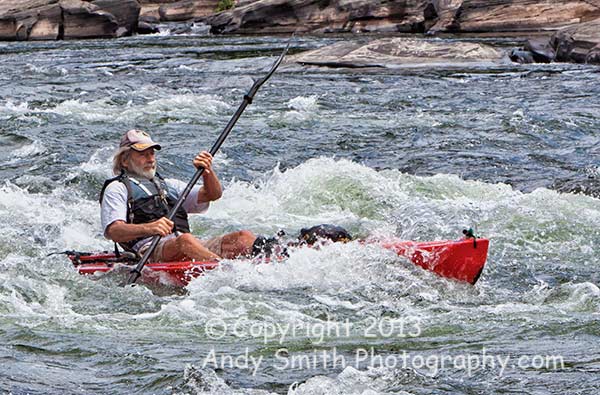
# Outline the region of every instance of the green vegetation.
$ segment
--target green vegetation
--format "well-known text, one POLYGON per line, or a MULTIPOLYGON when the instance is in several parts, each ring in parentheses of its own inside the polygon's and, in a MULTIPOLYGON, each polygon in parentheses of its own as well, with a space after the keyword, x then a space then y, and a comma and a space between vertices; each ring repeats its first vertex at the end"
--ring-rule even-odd
POLYGON ((235 5, 234 0, 219 0, 219 2, 217 4, 216 12, 220 12, 225 10, 232 9, 235 5))

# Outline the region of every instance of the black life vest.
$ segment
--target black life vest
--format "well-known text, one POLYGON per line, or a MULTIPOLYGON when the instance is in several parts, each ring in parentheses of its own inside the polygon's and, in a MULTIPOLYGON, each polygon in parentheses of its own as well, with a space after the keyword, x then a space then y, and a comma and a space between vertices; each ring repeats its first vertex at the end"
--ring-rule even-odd
MULTIPOLYGON (((119 176, 106 180, 100 193, 100 204, 102 204, 105 190, 113 181, 123 182, 127 190, 127 223, 140 224, 152 222, 163 217, 167 217, 169 212, 175 205, 178 199, 177 192, 168 186, 163 178, 158 173, 152 180, 134 178, 131 174, 122 172, 119 176)), ((175 227, 174 231, 185 233, 190 233, 190 229, 187 213, 183 207, 180 207, 173 220, 175 227)), ((126 251, 133 251, 133 246, 138 242, 148 236, 130 241, 119 243, 126 251)))

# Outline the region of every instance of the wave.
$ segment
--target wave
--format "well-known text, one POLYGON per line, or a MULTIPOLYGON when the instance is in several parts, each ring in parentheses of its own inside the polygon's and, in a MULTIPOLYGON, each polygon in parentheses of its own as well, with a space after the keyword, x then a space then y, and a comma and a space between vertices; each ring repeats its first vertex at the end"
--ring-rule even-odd
MULTIPOLYGON (((474 226, 480 234, 492 240, 488 264, 477 287, 460 286, 419 269, 386 251, 375 247, 366 248, 356 243, 332 245, 320 250, 293 250, 289 259, 281 264, 255 266, 243 261, 225 262, 221 269, 192 281, 183 300, 153 296, 151 304, 132 305, 141 318, 162 327, 162 322, 203 321, 212 317, 226 317, 225 302, 236 317, 266 308, 275 317, 288 316, 306 320, 313 316, 299 300, 291 303, 280 296, 311 289, 310 304, 319 310, 356 315, 358 305, 362 317, 386 308, 434 318, 440 310, 461 311, 460 306, 475 299, 474 309, 482 304, 524 303, 536 312, 546 311, 544 306, 568 303, 575 310, 595 311, 598 305, 597 292, 588 286, 562 285, 566 263, 577 277, 593 276, 596 248, 600 239, 596 224, 600 219, 600 206, 597 199, 581 195, 562 194, 543 189, 525 195, 505 185, 468 181, 449 175, 426 177, 411 176, 397 171, 378 171, 357 163, 329 158, 315 158, 287 171, 276 168, 263 178, 250 183, 233 180, 226 184, 223 198, 213 204, 206 215, 192 216, 193 231, 202 238, 242 228, 269 235, 283 227, 293 239, 301 227, 323 223, 335 223, 348 228, 355 236, 364 237, 373 234, 420 240, 458 238, 463 227, 474 226), (550 295, 541 299, 522 295, 535 287, 540 278, 554 278, 550 287, 558 296, 550 295), (254 298, 255 292, 271 295, 267 304, 254 298)), ((82 198, 76 183, 67 187, 58 185, 49 193, 35 193, 7 182, 0 189, 0 220, 8 226, 0 237, 0 257, 3 270, 36 278, 37 268, 51 269, 50 277, 42 280, 66 289, 84 286, 92 295, 104 292, 106 286, 128 301, 128 292, 107 280, 99 283, 76 276, 64 257, 43 258, 47 253, 69 249, 88 250, 112 249, 100 232, 98 202, 82 198)), ((110 150, 102 148, 93 159, 81 165, 80 170, 102 177, 110 170, 105 162, 110 150)), ((66 291, 65 303, 72 305, 74 312, 85 315, 86 299, 66 291)), ((106 314, 112 323, 110 308, 125 309, 123 302, 115 298, 107 306, 98 306, 95 314, 106 314)), ((13 290, 19 294, 14 284, 4 291, 5 303, 22 303, 12 299, 13 290)), ((118 325, 130 325, 130 317, 120 317, 118 325)), ((13 281, 7 276, 5 285, 13 281)))
POLYGON ((9 117, 19 116, 38 117, 43 114, 53 114, 69 118, 71 122, 78 120, 95 123, 105 122, 118 123, 152 122, 159 123, 168 119, 171 122, 187 122, 191 120, 201 119, 227 112, 230 108, 229 104, 212 95, 198 95, 190 93, 168 95, 154 100, 149 100, 144 103, 136 104, 130 101, 123 105, 116 103, 109 99, 102 99, 88 102, 83 99, 70 99, 59 103, 52 107, 39 109, 31 106, 26 102, 16 104, 10 101, 6 102, 4 106, 0 106, 0 117, 4 116, 9 117))

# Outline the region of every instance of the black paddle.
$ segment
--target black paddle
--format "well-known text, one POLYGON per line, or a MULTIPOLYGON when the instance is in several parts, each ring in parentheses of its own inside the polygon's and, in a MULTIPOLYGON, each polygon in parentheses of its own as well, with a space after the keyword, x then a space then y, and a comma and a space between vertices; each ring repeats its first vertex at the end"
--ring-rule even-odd
MULTIPOLYGON (((273 65, 267 75, 260 79, 254 81, 253 85, 244 97, 242 102, 237 110, 214 144, 210 151, 211 155, 215 155, 239 118, 247 106, 251 104, 254 96, 261 86, 271 77, 282 61, 288 50, 291 40, 287 44, 282 53, 273 65)), ((140 276, 143 268, 159 243, 161 236, 156 234, 152 240, 150 247, 146 251, 136 266, 132 271, 128 279, 127 284, 135 283, 140 276)), ((173 220, 175 214, 181 206, 203 173, 205 169, 200 167, 189 182, 177 201, 168 214, 168 219, 173 220)))

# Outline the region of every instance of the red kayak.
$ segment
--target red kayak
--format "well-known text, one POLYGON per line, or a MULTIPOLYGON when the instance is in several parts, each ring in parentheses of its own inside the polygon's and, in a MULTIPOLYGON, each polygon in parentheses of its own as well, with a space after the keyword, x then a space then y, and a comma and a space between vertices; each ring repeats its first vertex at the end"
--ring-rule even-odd
POLYGON ((405 241, 395 242, 385 242, 381 243, 382 247, 395 251, 398 255, 406 257, 413 263, 425 269, 433 272, 443 277, 475 284, 479 278, 483 270, 487 258, 489 243, 489 239, 464 239, 456 241, 442 241, 420 242, 405 241))
MULTIPOLYGON (((413 263, 425 269, 447 278, 475 284, 484 268, 489 245, 489 239, 470 239, 454 241, 437 241, 427 242, 397 241, 375 242, 383 247, 409 259, 413 263)), ((219 261, 205 262, 186 261, 180 262, 148 263, 143 270, 142 281, 146 283, 155 283, 159 281, 175 286, 184 287, 193 279, 219 266, 219 261)), ((81 275, 91 275, 108 272, 114 269, 116 265, 124 263, 134 264, 137 260, 132 259, 128 261, 117 257, 111 253, 88 254, 76 253, 67 254, 81 275)))

